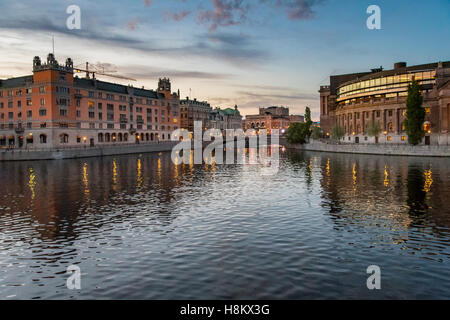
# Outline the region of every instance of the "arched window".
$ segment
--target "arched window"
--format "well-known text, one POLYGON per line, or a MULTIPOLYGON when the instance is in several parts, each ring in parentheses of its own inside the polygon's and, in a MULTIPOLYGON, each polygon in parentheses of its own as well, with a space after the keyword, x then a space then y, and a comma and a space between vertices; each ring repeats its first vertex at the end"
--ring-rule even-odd
POLYGON ((105 133, 105 142, 110 142, 111 138, 110 140, 110 134, 109 133, 105 133))
POLYGON ((154 133, 151 133, 150 138, 151 136, 151 141, 154 141, 154 133))
POLYGON ((141 141, 144 141, 144 133, 141 133, 140 138, 141 141))
POLYGON ((119 133, 118 136, 118 141, 121 142, 123 141, 122 133, 119 133))
POLYGON ((69 142, 69 138, 68 134, 63 133, 63 134, 60 135, 60 143, 65 144, 67 144, 69 142))
POLYGON ((103 133, 99 133, 98 136, 98 142, 103 142, 103 133))
POLYGON ((169 133, 168 136, 168 140, 172 139, 171 138, 169 133))
POLYGON ((116 133, 113 133, 112 136, 112 141, 115 142, 116 142, 116 133))
POLYGON ((149 133, 146 133, 146 141, 149 141, 149 133))
POLYGON ((427 120, 424 124, 424 131, 427 133, 431 133, 431 123, 428 121, 427 120))
POLYGON ((27 144, 33 144, 34 140, 34 138, 32 134, 30 133, 31 134, 27 135, 26 140, 27 144))
POLYGON ((47 136, 45 134, 41 134, 40 137, 40 143, 42 144, 46 144, 47 142, 47 136))
POLYGON ((128 133, 125 133, 124 136, 124 141, 127 142, 128 140, 128 133))
POLYGON ((165 138, 165 134, 163 132, 162 136, 162 140, 166 139, 165 138))
POLYGON ((389 122, 388 125, 388 131, 390 132, 394 132, 394 126, 392 122, 389 122))

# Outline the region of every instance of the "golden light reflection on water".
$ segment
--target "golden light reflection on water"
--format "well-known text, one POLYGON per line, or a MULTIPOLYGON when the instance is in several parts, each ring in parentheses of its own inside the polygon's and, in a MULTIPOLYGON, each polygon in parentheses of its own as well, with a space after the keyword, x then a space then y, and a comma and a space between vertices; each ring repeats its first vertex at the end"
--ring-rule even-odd
POLYGON ((432 174, 432 172, 431 167, 429 170, 425 170, 424 175, 425 175, 425 179, 424 190, 427 194, 428 193, 431 191, 431 187, 433 183, 432 174))
POLYGON ((330 176, 330 158, 327 159, 326 172, 326 174, 329 178, 330 176))
POLYGON ((162 167, 161 158, 159 155, 157 163, 157 169, 158 181, 161 186, 162 171, 162 167))
POLYGON ((113 185, 112 187, 114 191, 117 191, 117 183, 118 171, 117 160, 115 159, 113 159, 113 185))
POLYGON ((384 185, 385 187, 389 187, 389 174, 388 170, 387 165, 385 165, 384 170, 384 185))
POLYGON ((89 184, 87 168, 88 167, 87 163, 84 163, 83 166, 83 177, 84 191, 85 195, 89 195, 90 191, 89 188, 89 184))
POLYGON ((33 168, 30 168, 29 171, 29 178, 28 185, 30 189, 31 193, 31 197, 33 201, 34 200, 36 195, 35 194, 35 187, 37 183, 36 180, 36 176, 33 170, 33 168))
POLYGON ((141 158, 138 158, 137 163, 137 186, 139 189, 142 188, 143 183, 142 166, 142 162, 141 158))
POLYGON ((353 187, 353 191, 355 191, 356 193, 357 187, 357 177, 356 162, 353 165, 352 173, 353 187))

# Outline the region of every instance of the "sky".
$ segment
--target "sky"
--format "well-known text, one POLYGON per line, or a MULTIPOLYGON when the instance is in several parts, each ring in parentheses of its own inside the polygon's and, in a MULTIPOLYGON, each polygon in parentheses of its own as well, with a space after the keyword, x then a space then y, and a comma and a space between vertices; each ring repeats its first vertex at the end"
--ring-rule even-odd
POLYGON ((55 58, 62 64, 68 56, 73 59, 75 66, 83 67, 86 61, 103 66, 109 71, 136 79, 136 82, 105 77, 101 80, 155 89, 159 77, 170 77, 173 91, 180 90, 181 96, 207 100, 212 106, 226 108, 237 104, 243 115, 258 113, 258 108, 274 105, 290 107, 291 114, 303 114, 306 106, 311 107, 314 120, 319 118, 319 86, 329 84, 329 75, 366 71, 381 66, 390 70, 395 62, 405 61, 410 65, 450 60, 450 0, 420 1, 416 0, 165 0, 0 0, 0 79, 31 74, 33 56, 39 55, 43 61, 52 49, 52 36, 55 36, 55 58), (78 5, 81 10, 81 30, 69 30, 65 23, 69 16, 66 12, 68 5, 78 5), (370 5, 378 5, 381 10, 381 30, 369 30, 365 24, 370 15, 366 11, 370 5))

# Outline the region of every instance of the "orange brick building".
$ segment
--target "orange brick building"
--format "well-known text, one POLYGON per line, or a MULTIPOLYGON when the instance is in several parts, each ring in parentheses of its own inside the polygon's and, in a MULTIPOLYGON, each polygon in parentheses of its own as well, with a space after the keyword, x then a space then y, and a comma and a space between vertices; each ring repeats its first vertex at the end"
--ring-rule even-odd
POLYGON ((52 54, 48 54, 47 63, 42 63, 39 57, 33 59, 33 75, 4 80, 0 80, 0 147, 36 149, 45 149, 133 143, 152 143, 169 140, 172 131, 178 129, 179 94, 171 92, 170 79, 159 79, 158 90, 147 90, 101 81, 94 78, 82 78, 74 77, 73 62, 69 57, 64 65, 60 65, 52 54))
POLYGON ((260 129, 267 129, 267 132, 270 133, 275 129, 279 130, 283 133, 288 129, 291 123, 304 123, 304 116, 300 115, 289 115, 289 108, 283 107, 272 106, 267 108, 259 108, 259 115, 247 115, 244 121, 244 130, 253 129, 259 130, 260 129))

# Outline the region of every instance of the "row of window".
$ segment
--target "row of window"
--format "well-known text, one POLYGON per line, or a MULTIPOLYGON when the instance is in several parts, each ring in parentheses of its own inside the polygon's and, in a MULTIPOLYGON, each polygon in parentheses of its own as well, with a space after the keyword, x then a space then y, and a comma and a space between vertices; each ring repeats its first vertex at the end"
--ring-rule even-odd
MULTIPOLYGON (((65 103, 61 105, 70 105, 70 100, 69 98, 67 103, 67 99, 61 99, 62 102, 60 103, 65 103)), ((32 101, 31 99, 27 99, 26 101, 26 105, 28 106, 32 106, 32 101)), ((41 106, 44 106, 45 104, 45 99, 41 97, 40 102, 41 106)), ((22 102, 23 101, 19 100, 17 102, 17 107, 20 108, 22 107, 22 102)), ((13 108, 13 101, 8 101, 8 108, 13 108)), ((3 109, 4 107, 4 102, 0 102, 0 109, 3 109)), ((57 104, 59 104, 59 100, 57 98, 57 104)))
MULTIPOLYGON (((371 118, 370 117, 370 113, 372 112, 366 111, 364 112, 359 112, 355 113, 355 117, 358 121, 360 119, 361 113, 364 114, 364 118, 367 119, 371 118)), ((353 120, 353 113, 349 113, 348 116, 348 118, 346 114, 343 115, 343 119, 346 120, 353 120)), ((388 110, 387 111, 387 116, 392 118, 394 110, 390 109, 388 110)), ((376 118, 380 118, 381 116, 381 110, 378 110, 375 112, 376 118)), ((426 116, 427 114, 428 116, 431 112, 431 108, 429 107, 425 107, 426 116)), ((406 109, 401 109, 401 112, 402 116, 406 117, 406 109)))
MULTIPOLYGON (((27 88, 23 91, 22 89, 12 90, 7 90, 6 92, 6 96, 11 97, 15 95, 16 96, 22 96, 24 92, 26 95, 32 94, 32 88, 30 87, 28 88, 27 88)), ((41 93, 45 93, 45 88, 46 87, 42 86, 39 88, 39 92, 41 93)), ((0 91, 0 97, 2 97, 4 96, 4 92, 2 91, 0 91)))
MULTIPOLYGON (((136 98, 136 103, 139 104, 153 105, 155 106, 159 105, 157 100, 138 98, 136 98)), ((97 93, 97 98, 102 99, 105 97, 108 100, 115 100, 115 95, 113 94, 106 93, 106 95, 104 95, 102 91, 97 93)), ((95 96, 95 92, 93 91, 88 91, 88 97, 90 98, 94 98, 95 96)), ((119 95, 118 101, 127 101, 127 97, 122 95, 119 95)), ((161 101, 161 106, 165 106, 166 104, 164 101, 161 101)), ((80 90, 76 88, 76 93, 80 95, 80 90)), ((172 105, 168 102, 167 105, 168 106, 172 105)))
POLYGON ((433 71, 421 72, 415 72, 406 74, 390 76, 356 82, 342 87, 338 89, 338 97, 340 97, 344 94, 351 92, 355 93, 355 91, 366 88, 373 89, 376 87, 393 85, 398 84, 406 84, 410 82, 414 79, 418 81, 423 81, 434 80, 436 75, 436 71, 434 69, 433 71))
MULTIPOLYGON (((7 142, 9 146, 14 146, 15 144, 15 140, 14 136, 9 137, 7 138, 2 136, 1 138, 0 136, 0 146, 6 146, 7 142)), ((47 135, 44 134, 40 134, 39 136, 39 140, 40 144, 46 144, 47 142, 47 135)), ((26 139, 27 144, 32 144, 34 143, 34 139, 33 135, 28 135, 26 138, 26 139)))
MULTIPOLYGON (((46 109, 40 109, 39 111, 39 115, 41 116, 45 116, 46 114, 46 109)), ((26 115, 27 118, 32 118, 32 110, 27 110, 26 115)), ((14 113, 12 112, 8 112, 8 119, 14 119, 14 113)), ((5 115, 4 113, 0 113, 0 119, 5 119, 5 115)), ((17 115, 18 118, 22 118, 22 112, 18 112, 17 115)))
MULTIPOLYGON (((145 108, 148 115, 154 113, 156 116, 158 113, 158 109, 145 108)), ((127 111, 127 106, 125 105, 118 105, 118 110, 123 112, 127 111)), ((115 108, 114 104, 107 104, 107 110, 113 112, 114 112, 115 108)), ((142 113, 144 109, 143 108, 143 107, 136 106, 134 109, 137 113, 142 113)), ((98 103, 97 105, 98 111, 103 110, 103 103, 98 103)), ((94 102, 90 101, 88 103, 88 107, 90 108, 94 108, 94 102)), ((81 100, 77 99, 76 104, 77 108, 81 106, 81 100)), ((161 116, 165 116, 165 110, 161 110, 161 116)), ((130 110, 132 113, 133 109, 130 110)))

